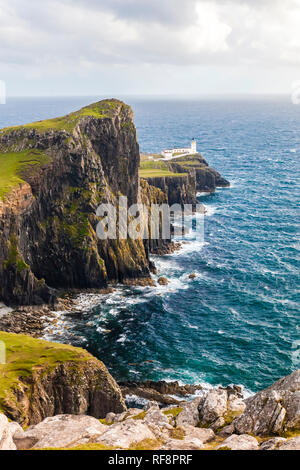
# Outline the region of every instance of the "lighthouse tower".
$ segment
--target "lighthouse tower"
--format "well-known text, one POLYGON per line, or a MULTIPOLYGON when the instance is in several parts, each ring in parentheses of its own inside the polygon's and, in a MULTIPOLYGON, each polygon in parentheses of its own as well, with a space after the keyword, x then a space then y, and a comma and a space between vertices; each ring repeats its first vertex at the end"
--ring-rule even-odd
POLYGON ((193 154, 197 153, 197 143, 195 139, 195 137, 192 141, 191 146, 191 153, 193 154))

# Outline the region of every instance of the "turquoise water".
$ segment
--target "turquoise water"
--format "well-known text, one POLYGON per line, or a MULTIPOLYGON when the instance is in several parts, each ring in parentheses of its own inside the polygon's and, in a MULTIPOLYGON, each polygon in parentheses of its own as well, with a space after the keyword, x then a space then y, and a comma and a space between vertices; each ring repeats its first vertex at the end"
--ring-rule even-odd
MULTIPOLYGON (((170 281, 169 287, 149 288, 118 288, 113 295, 95 298, 96 306, 89 308, 87 300, 83 314, 65 318, 70 329, 64 334, 55 338, 86 347, 105 362, 116 378, 125 380, 176 379, 186 383, 241 384, 253 392, 266 386, 299 366, 299 247, 300 106, 292 105, 288 99, 219 100, 193 101, 126 99, 134 107, 141 150, 147 152, 156 152, 173 145, 186 146, 193 137, 197 138, 199 150, 212 166, 233 183, 231 189, 219 189, 215 194, 198 196, 209 210, 205 222, 205 246, 194 241, 184 245, 181 251, 173 255, 154 259, 162 275, 166 275, 170 281), (192 281, 187 276, 194 271, 198 277, 192 281)), ((85 98, 45 100, 10 100, 7 106, 0 106, 0 126, 25 122, 66 113, 94 100, 85 98)))

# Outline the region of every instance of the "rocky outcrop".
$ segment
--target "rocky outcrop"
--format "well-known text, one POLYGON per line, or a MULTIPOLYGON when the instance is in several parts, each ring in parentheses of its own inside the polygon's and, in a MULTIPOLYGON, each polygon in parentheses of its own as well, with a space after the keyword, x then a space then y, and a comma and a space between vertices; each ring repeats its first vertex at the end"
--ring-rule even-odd
POLYGON ((108 282, 121 282, 127 279, 150 278, 149 265, 142 240, 118 240, 100 241, 95 233, 99 219, 95 213, 100 203, 115 203, 119 195, 127 196, 129 205, 139 202, 139 183, 138 172, 140 156, 131 108, 118 100, 105 100, 64 117, 0 131, 0 157, 18 162, 15 179, 7 182, 8 189, 0 201, 0 299, 9 305, 52 303, 55 299, 53 288, 104 288, 108 282))
MULTIPOLYGON (((263 450, 300 450, 300 430, 288 431, 286 437, 267 435, 262 436, 251 432, 237 432, 236 424, 249 413, 248 404, 251 399, 245 400, 246 408, 239 418, 235 419, 228 415, 228 410, 233 406, 234 412, 241 411, 240 404, 241 397, 237 387, 229 387, 226 389, 218 388, 207 391, 202 390, 202 395, 190 401, 182 401, 178 407, 173 405, 160 409, 157 403, 148 403, 143 410, 135 408, 119 412, 109 412, 105 419, 99 420, 89 416, 60 415, 48 418, 24 431, 20 427, 17 423, 9 423, 6 417, 0 414, 0 449, 18 449, 73 448, 85 450, 123 449, 138 450, 158 449, 163 450, 263 450), (228 423, 229 418, 234 420, 228 425, 219 428, 214 424, 222 418, 228 423)), ((292 395, 297 392, 297 372, 283 379, 262 392, 266 397, 270 393, 270 389, 292 394, 289 398, 296 398, 292 395)), ((251 408, 255 417, 261 414, 260 421, 264 419, 269 423, 269 415, 260 409, 260 401, 256 401, 258 409, 251 408)), ((297 408, 293 407, 289 411, 289 417, 294 421, 298 419, 297 408)))
POLYGON ((153 400, 161 404, 169 405, 174 404, 178 404, 186 398, 194 394, 203 388, 199 385, 181 385, 177 382, 153 381, 147 381, 145 382, 120 382, 119 385, 124 396, 129 396, 134 395, 149 400, 153 400))
POLYGON ((29 425, 36 424, 48 417, 60 414, 88 414, 97 418, 104 418, 109 411, 119 413, 127 409, 118 386, 102 362, 96 359, 84 350, 66 345, 57 344, 35 339, 25 336, 0 332, 0 339, 6 346, 7 356, 6 363, 0 367, 0 410, 6 414, 10 419, 18 422, 23 425, 29 425))
POLYGON ((19 433, 23 431, 21 427, 18 423, 13 422, 9 422, 6 416, 2 414, 0 414, 0 451, 3 450, 14 450, 18 449, 14 441, 14 437, 19 433))
POLYGON ((268 388, 258 393, 245 401, 246 408, 242 415, 234 421, 234 427, 236 432, 240 434, 247 433, 252 433, 256 435, 276 435, 290 431, 300 431, 300 370, 296 370, 290 375, 281 379, 268 388))
POLYGON ((255 437, 245 434, 243 435, 232 435, 229 437, 218 446, 217 445, 216 450, 259 450, 259 445, 257 440, 255 437))
POLYGON ((93 417, 80 415, 56 415, 58 416, 46 418, 42 423, 29 427, 26 432, 20 433, 14 436, 14 441, 18 450, 46 448, 58 447, 63 448, 73 447, 77 445, 93 442, 107 430, 107 426, 103 425, 100 421, 93 417))
POLYGON ((169 205, 178 204, 196 204, 196 180, 194 172, 190 172, 185 175, 179 176, 149 177, 147 180, 150 185, 160 189, 163 193, 167 195, 169 205))
POLYGON ((170 176, 150 176, 146 178, 148 184, 159 189, 165 194, 170 205, 175 204, 197 204, 196 192, 214 192, 217 187, 230 187, 230 182, 223 178, 217 171, 210 167, 204 158, 199 154, 188 156, 180 157, 168 162, 163 162, 170 173, 170 176))

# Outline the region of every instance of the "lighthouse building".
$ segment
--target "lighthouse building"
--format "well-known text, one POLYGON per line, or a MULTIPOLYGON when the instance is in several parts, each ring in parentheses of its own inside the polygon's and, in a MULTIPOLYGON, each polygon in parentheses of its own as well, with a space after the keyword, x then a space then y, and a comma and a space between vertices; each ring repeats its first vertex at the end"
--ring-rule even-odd
POLYGON ((164 158, 167 159, 189 155, 197 153, 197 143, 195 139, 193 139, 191 143, 191 147, 189 148, 178 148, 163 150, 161 153, 164 158))

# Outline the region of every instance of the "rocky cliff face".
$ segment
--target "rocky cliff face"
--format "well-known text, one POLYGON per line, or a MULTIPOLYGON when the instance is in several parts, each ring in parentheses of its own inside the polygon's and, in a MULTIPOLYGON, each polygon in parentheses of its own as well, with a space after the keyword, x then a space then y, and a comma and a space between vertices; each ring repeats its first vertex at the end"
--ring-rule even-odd
MULTIPOLYGON (((152 186, 159 188, 166 194, 169 204, 197 204, 196 196, 197 192, 214 192, 217 187, 229 187, 230 183, 220 175, 217 171, 210 167, 204 158, 199 154, 189 156, 180 157, 170 161, 164 162, 164 166, 169 170, 171 176, 152 176, 146 177, 147 182, 152 186)), ((161 162, 157 162, 157 167, 162 166, 161 162)), ((155 162, 151 162, 154 169, 155 167, 155 162)))
POLYGON ((0 410, 6 414, 9 418, 25 426, 38 423, 47 417, 59 414, 88 414, 97 418, 104 418, 109 411, 123 412, 126 408, 120 389, 102 362, 96 359, 84 350, 70 346, 46 342, 25 336, 0 332, 0 340, 6 344, 7 358, 6 364, 0 366, 0 410))
POLYGON ((100 203, 115 202, 119 195, 127 195, 129 204, 137 203, 139 192, 139 151, 131 108, 116 99, 95 104, 64 117, 0 131, 0 165, 4 166, 8 180, 0 192, 0 299, 10 305, 48 303, 55 299, 53 288, 92 288, 105 287, 107 283, 149 277, 148 262, 142 240, 132 241, 100 241, 96 234, 96 227, 99 221, 96 216, 96 209, 100 203), (15 174, 11 176, 11 168, 15 169, 15 174))
MULTIPOLYGON (((36 425, 32 426, 24 432, 17 423, 9 423, 6 417, 0 414, 0 450, 44 449, 51 448, 87 450, 108 450, 114 448, 136 450, 246 450, 250 451, 275 450, 300 450, 299 407, 299 370, 245 401, 238 386, 224 388, 220 387, 207 390, 200 390, 200 395, 190 400, 166 406, 161 410, 155 401, 149 401, 143 409, 131 408, 121 413, 110 412, 101 422, 90 416, 60 415, 48 418, 36 425), (278 403, 286 412, 286 419, 281 420, 278 427, 274 428, 273 424, 282 413, 277 413, 278 403)), ((160 401, 162 394, 167 393, 194 394, 195 390, 192 386, 180 387, 177 383, 172 384, 148 382, 135 387, 135 391, 143 396, 151 390, 157 392, 151 399, 160 401)))

